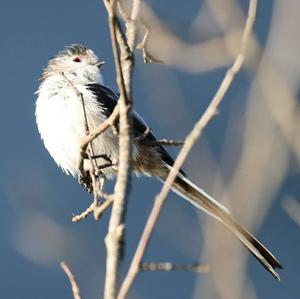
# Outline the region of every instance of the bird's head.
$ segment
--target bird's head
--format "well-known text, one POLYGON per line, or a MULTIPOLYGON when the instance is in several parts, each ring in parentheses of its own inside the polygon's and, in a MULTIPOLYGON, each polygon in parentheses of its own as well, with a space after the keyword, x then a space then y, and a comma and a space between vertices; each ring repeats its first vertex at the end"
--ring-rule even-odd
POLYGON ((67 47, 62 51, 58 53, 58 55, 49 61, 48 65, 43 72, 42 79, 46 79, 52 75, 56 75, 62 73, 70 80, 74 83, 84 84, 97 83, 103 83, 102 75, 101 74, 100 69, 104 62, 99 60, 92 50, 82 45, 74 44, 67 47))

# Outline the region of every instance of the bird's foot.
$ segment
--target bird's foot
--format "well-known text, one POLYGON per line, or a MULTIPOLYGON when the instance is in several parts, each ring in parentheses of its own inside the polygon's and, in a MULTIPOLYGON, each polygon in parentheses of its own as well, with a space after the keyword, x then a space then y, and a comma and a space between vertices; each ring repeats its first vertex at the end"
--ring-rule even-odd
POLYGON ((83 176, 80 174, 78 177, 78 181, 81 186, 90 193, 93 193, 93 187, 92 180, 88 172, 83 176))

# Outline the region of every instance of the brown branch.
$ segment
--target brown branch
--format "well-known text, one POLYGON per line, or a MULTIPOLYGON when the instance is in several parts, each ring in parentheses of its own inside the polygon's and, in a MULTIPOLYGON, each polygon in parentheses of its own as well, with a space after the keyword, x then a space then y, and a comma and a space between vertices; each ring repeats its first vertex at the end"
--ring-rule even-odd
POLYGON ((139 270, 142 271, 162 271, 166 272, 177 271, 189 271, 201 273, 206 273, 210 272, 210 266, 196 263, 194 264, 175 264, 168 262, 161 262, 157 263, 142 263, 139 270))
POLYGON ((197 140, 205 127, 215 114, 219 105, 223 99, 235 76, 241 68, 244 61, 247 48, 247 43, 253 27, 255 19, 257 6, 257 0, 250 0, 247 19, 244 31, 240 50, 233 64, 228 70, 215 95, 204 113, 187 137, 184 145, 176 160, 174 165, 169 174, 161 191, 157 196, 152 210, 148 219, 143 233, 129 269, 118 295, 117 299, 122 299, 126 298, 130 288, 138 273, 140 264, 143 257, 153 230, 167 196, 179 170, 180 169, 188 154, 197 140))
POLYGON ((60 264, 61 267, 64 271, 68 278, 72 288, 73 296, 74 299, 81 299, 80 293, 80 289, 79 288, 75 277, 72 273, 70 269, 67 264, 63 261, 60 264))

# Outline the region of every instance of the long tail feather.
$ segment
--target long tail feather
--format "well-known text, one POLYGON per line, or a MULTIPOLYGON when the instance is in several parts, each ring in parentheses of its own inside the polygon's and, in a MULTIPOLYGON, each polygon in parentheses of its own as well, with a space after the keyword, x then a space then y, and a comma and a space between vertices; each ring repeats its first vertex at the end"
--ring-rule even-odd
POLYGON ((268 249, 263 245, 252 235, 248 231, 235 221, 228 210, 210 196, 187 179, 184 175, 179 173, 174 184, 172 189, 195 206, 212 216, 224 224, 242 243, 254 256, 276 279, 281 280, 277 272, 276 273, 276 268, 283 268, 280 264, 268 249))

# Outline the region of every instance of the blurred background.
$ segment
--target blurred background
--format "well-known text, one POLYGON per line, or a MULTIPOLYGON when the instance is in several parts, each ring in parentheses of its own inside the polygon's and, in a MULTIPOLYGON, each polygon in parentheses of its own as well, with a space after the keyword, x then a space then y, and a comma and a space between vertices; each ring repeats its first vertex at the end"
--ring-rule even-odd
MULTIPOLYGON (((219 109, 219 114, 211 121, 183 167, 192 180, 230 208, 237 219, 260 239, 279 259, 285 268, 281 273, 282 281, 278 282, 219 224, 205 216, 175 194, 170 194, 155 231, 145 258, 146 262, 201 263, 211 265, 211 272, 207 274, 184 272, 163 273, 159 272, 140 273, 129 298, 212 298, 216 299, 295 298, 299 297, 300 235, 299 179, 300 145, 299 109, 300 51, 299 26, 300 1, 295 0, 277 1, 259 1, 256 23, 248 51, 244 69, 237 76, 219 109)), ((2 108, 0 120, 2 134, 0 182, 0 289, 2 298, 72 298, 71 288, 58 263, 64 259, 70 266, 78 280, 83 298, 102 298, 105 264, 105 251, 104 240, 107 230, 109 210, 100 222, 95 222, 92 217, 80 223, 71 223, 72 215, 82 212, 93 200, 74 180, 61 172, 45 150, 36 128, 34 110, 39 77, 48 60, 65 46, 74 43, 82 43, 93 49, 106 63, 103 70, 107 85, 116 88, 114 68, 106 14, 102 1, 90 0, 14 1, 2 0, 0 6, 2 108)), ((208 105, 239 48, 249 1, 217 0, 190 1, 168 0, 143 0, 141 17, 151 30, 147 46, 152 55, 164 61, 164 65, 143 63, 141 52, 137 50, 134 77, 134 105, 159 138, 182 140, 208 105)), ((159 182, 148 178, 134 178, 127 213, 126 257, 121 272, 125 274, 153 203, 153 199, 162 186, 159 182)), ((107 192, 112 191, 113 181, 106 185, 107 192)), ((175 155, 178 148, 168 148, 175 155)), ((144 32, 141 26, 139 40, 144 32)))

